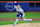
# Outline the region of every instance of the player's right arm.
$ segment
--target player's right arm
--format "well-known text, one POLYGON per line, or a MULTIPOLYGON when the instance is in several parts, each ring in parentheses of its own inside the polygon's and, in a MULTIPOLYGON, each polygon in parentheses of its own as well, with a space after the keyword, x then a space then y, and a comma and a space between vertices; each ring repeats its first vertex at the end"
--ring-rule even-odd
POLYGON ((17 1, 14 1, 15 4, 14 5, 14 9, 15 7, 17 10, 17 6, 15 5, 17 3, 17 1))
POLYGON ((15 6, 13 7, 17 9, 17 6, 13 5, 15 6))

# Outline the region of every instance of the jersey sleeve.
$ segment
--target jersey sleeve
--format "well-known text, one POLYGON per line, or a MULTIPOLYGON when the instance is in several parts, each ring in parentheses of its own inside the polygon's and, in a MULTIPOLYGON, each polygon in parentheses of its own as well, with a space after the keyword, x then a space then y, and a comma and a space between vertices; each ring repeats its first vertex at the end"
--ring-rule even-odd
POLYGON ((17 6, 13 5, 15 6, 13 7, 17 9, 17 6))

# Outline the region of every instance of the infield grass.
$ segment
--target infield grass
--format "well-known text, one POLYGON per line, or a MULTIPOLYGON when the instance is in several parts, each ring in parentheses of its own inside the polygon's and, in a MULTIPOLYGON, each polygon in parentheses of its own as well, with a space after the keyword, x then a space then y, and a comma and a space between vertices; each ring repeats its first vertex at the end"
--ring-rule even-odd
MULTIPOLYGON (((0 13, 0 18, 17 18, 17 15, 16 17, 17 13, 8 13, 4 12, 6 13, 0 13)), ((40 18, 40 13, 25 13, 25 18, 40 18)))

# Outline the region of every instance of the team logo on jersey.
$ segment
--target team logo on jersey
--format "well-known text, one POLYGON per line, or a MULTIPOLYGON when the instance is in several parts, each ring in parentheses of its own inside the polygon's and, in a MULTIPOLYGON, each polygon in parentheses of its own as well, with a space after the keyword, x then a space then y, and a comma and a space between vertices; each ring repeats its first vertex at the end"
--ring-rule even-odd
POLYGON ((8 2, 5 6, 8 11, 13 11, 14 9, 12 5, 13 5, 13 2, 8 2))

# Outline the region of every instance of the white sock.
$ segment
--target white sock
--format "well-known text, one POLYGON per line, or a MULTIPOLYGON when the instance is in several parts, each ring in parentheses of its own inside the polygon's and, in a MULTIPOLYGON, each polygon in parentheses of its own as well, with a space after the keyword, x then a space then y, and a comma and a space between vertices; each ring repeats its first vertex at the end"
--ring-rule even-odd
POLYGON ((17 18, 14 24, 16 24, 17 23, 19 19, 17 18))

